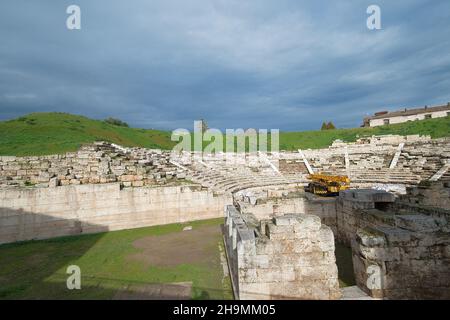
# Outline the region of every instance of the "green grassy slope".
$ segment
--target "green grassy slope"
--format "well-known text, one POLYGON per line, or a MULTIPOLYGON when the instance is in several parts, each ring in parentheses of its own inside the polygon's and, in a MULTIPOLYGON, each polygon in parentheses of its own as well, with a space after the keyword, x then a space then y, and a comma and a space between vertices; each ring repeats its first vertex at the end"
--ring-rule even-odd
MULTIPOLYGON (((15 155, 19 156, 55 154, 77 150, 81 144, 100 140, 112 142, 128 147, 137 146, 151 148, 171 149, 176 143, 170 140, 171 132, 165 131, 128 128, 115 126, 101 121, 89 119, 85 117, 62 113, 33 113, 17 119, 0 122, 0 155, 15 155)), ((434 138, 450 136, 450 117, 433 119, 372 128, 339 129, 335 130, 294 132, 281 132, 280 137, 280 150, 291 150, 313 148, 323 148, 329 146, 334 140, 339 139, 348 142, 355 141, 358 137, 376 135, 395 134, 404 135, 415 134, 430 135, 434 138)))
POLYGON ((85 117, 62 113, 34 113, 10 121, 0 122, 0 155, 16 155, 20 156, 29 155, 41 155, 62 153, 77 150, 81 144, 96 141, 107 141, 130 147, 139 146, 150 148, 156 148, 169 149, 175 144, 170 141, 170 132, 154 130, 136 129, 111 125, 101 121, 89 119, 85 117))
POLYGON ((335 139, 340 139, 346 142, 354 142, 360 137, 366 136, 394 134, 397 135, 411 135, 416 134, 425 135, 429 135, 433 138, 447 137, 450 136, 450 117, 441 118, 417 121, 371 128, 364 128, 342 129, 318 131, 288 132, 284 132, 280 134, 280 150, 312 149, 329 147, 335 139))

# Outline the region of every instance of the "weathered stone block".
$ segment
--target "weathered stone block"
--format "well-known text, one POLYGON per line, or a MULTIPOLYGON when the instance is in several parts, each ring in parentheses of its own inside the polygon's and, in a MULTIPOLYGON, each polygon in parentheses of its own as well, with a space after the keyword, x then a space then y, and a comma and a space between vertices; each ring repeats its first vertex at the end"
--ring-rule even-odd
POLYGON ((144 181, 133 181, 132 184, 133 187, 140 187, 144 186, 144 181))
POLYGON ((319 231, 321 227, 321 221, 319 217, 315 215, 300 215, 297 219, 298 223, 294 224, 294 232, 301 234, 302 233, 314 231, 319 231))
POLYGON ((440 229, 436 222, 434 218, 429 216, 423 215, 397 215, 395 218, 396 226, 400 228, 413 231, 426 232, 434 232, 440 229))
POLYGON ((383 233, 380 232, 376 229, 368 227, 369 228, 360 229, 357 231, 356 238, 359 243, 364 246, 369 247, 382 247, 386 245, 386 240, 383 233))

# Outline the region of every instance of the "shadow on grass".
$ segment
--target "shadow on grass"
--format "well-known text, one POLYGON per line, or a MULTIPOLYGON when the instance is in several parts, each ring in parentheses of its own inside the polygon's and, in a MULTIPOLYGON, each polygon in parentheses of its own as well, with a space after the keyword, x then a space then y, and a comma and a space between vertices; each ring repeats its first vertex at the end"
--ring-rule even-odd
POLYGON ((75 296, 77 292, 67 289, 66 280, 70 275, 66 273, 67 267, 72 265, 100 240, 108 229, 107 227, 84 222, 77 219, 63 219, 52 216, 5 208, 0 208, 0 215, 2 222, 0 233, 0 243, 7 243, 0 246, 0 299, 31 299, 62 298, 66 296, 68 291, 75 296), (79 236, 87 231, 99 233, 79 236), (55 277, 60 278, 57 283, 53 283, 55 277), (52 238, 52 239, 36 241, 43 238, 52 238), (72 236, 63 236, 68 234, 72 236))
MULTIPOLYGON (((207 299, 224 296, 224 289, 210 288, 198 283, 198 277, 190 277, 182 271, 161 270, 162 274, 157 274, 156 278, 167 277, 167 281, 155 282, 150 278, 155 278, 148 270, 139 268, 121 260, 128 253, 129 241, 149 234, 146 228, 118 231, 118 234, 105 232, 109 231, 107 227, 70 219, 63 219, 11 209, 0 208, 0 215, 2 219, 0 242, 23 241, 10 244, 0 245, 0 299, 123 299, 150 300, 173 299, 207 299), (66 272, 69 265, 78 265, 81 269, 81 290, 69 290, 66 284, 67 278, 71 275, 66 272), (191 281, 188 285, 177 281, 191 281), (42 235, 53 238, 45 240, 42 235), (86 234, 86 232, 98 232, 94 234, 86 234), (72 234, 72 236, 60 236, 64 234, 72 234)), ((172 224, 151 231, 154 235, 178 230, 172 224)), ((195 270, 194 274, 200 272, 195 270)))

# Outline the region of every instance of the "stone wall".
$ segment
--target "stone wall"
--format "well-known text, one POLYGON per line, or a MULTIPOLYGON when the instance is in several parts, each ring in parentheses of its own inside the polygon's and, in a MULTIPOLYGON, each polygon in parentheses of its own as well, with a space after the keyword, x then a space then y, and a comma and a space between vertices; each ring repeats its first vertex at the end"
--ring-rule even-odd
POLYGON ((404 201, 404 197, 398 199, 391 194, 382 191, 368 190, 348 190, 341 193, 337 201, 337 241, 352 246, 353 263, 357 285, 372 297, 394 299, 449 299, 450 293, 450 211, 443 208, 424 206, 404 201))
MULTIPOLYGON (((450 160, 450 138, 432 139, 428 136, 406 136, 389 135, 385 136, 376 136, 365 138, 361 138, 352 143, 347 143, 336 141, 329 148, 302 151, 314 171, 332 174, 349 174, 353 183, 361 183, 365 182, 376 183, 398 183, 410 185, 417 185, 420 181, 429 179, 450 160), (390 167, 400 146, 402 145, 394 166, 390 167), (348 165, 345 159, 348 154, 348 165)), ((291 152, 283 152, 276 156, 284 160, 280 164, 284 174, 302 173, 306 171, 301 166, 299 153, 291 152)))
POLYGON ((340 299, 337 267, 335 262, 333 233, 329 227, 321 224, 319 217, 313 215, 289 214, 266 220, 257 220, 254 216, 239 213, 233 206, 227 206, 226 211, 226 222, 224 230, 224 236, 235 297, 239 299, 340 299))
POLYGON ((407 194, 401 197, 401 201, 413 204, 424 206, 430 206, 442 208, 450 208, 450 182, 438 181, 440 182, 435 182, 425 183, 416 187, 412 187, 407 189, 407 194))
POLYGON ((135 148, 127 149, 104 142, 99 142, 83 146, 78 151, 60 155, 24 157, 14 157, 0 156, 0 186, 18 186, 55 187, 60 186, 86 184, 94 184, 120 182, 124 187, 150 185, 163 185, 174 180, 185 178, 185 173, 170 163, 170 152, 163 152, 159 150, 151 150, 135 148))
POLYGON ((307 183, 306 159, 315 172, 350 175, 352 186, 382 184, 416 185, 423 180, 428 180, 450 163, 450 138, 434 139, 416 136, 384 136, 381 137, 362 138, 353 143, 336 142, 328 148, 313 150, 303 150, 305 160, 300 152, 279 152, 261 156, 260 154, 234 155, 222 153, 211 155, 202 155, 185 152, 177 157, 169 151, 154 150, 139 148, 126 148, 103 142, 83 146, 79 151, 58 155, 38 157, 0 157, 0 187, 22 186, 51 187, 69 185, 120 182, 124 187, 150 185, 172 185, 183 179, 194 181, 218 192, 231 193, 252 187, 291 183, 302 184, 307 183), (234 161, 227 161, 231 157, 234 161))
POLYGON ((330 227, 335 233, 337 224, 336 205, 336 199, 331 197, 327 198, 317 196, 310 193, 306 193, 297 189, 295 191, 279 189, 277 190, 268 190, 267 192, 257 193, 247 190, 245 191, 244 196, 239 197, 235 195, 234 199, 240 212, 246 214, 252 214, 258 219, 270 219, 287 213, 298 214, 309 214, 318 216, 322 223, 330 227))
POLYGON ((434 218, 421 216, 402 216, 398 221, 402 227, 385 227, 367 228, 359 230, 352 246, 355 275, 358 286, 373 297, 392 299, 450 299, 450 238, 448 233, 439 232, 434 218))
POLYGON ((337 199, 336 204, 337 230, 336 235, 337 241, 345 245, 350 246, 352 241, 355 237, 358 230, 370 226, 387 225, 393 219, 392 215, 377 209, 395 201, 395 196, 388 192, 369 189, 361 189, 359 190, 348 190, 340 193, 340 195, 337 199))
POLYGON ((225 205, 232 203, 231 197, 223 195, 218 196, 198 186, 154 187, 128 188, 122 189, 119 183, 109 184, 67 186, 55 188, 7 189, 0 190, 0 243, 49 238, 60 236, 116 230, 135 228, 156 225, 223 217, 223 209, 225 205))

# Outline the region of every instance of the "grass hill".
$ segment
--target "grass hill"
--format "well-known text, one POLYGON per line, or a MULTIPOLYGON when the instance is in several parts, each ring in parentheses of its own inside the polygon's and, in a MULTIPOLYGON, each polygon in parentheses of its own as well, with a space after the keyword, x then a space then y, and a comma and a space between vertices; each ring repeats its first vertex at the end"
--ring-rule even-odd
POLYGON ((114 125, 103 121, 95 120, 80 116, 63 113, 34 113, 12 120, 0 122, 0 155, 15 155, 19 156, 30 155, 36 155, 59 154, 64 152, 77 150, 81 144, 88 143, 95 141, 107 141, 130 147, 133 146, 140 146, 150 148, 170 149, 174 144, 170 139, 170 132, 156 130, 136 129, 114 125))
MULTIPOLYGON (((130 147, 135 146, 150 148, 170 149, 176 144, 170 140, 171 132, 167 131, 139 129, 124 127, 80 116, 63 113, 33 113, 16 119, 0 122, 0 155, 14 155, 18 156, 58 154, 77 150, 81 144, 102 140, 130 147)), ((358 137, 376 135, 395 134, 404 135, 415 134, 430 135, 434 138, 450 136, 450 117, 433 119, 372 128, 339 129, 333 130, 293 132, 281 132, 280 137, 280 150, 290 150, 328 147, 336 138, 348 142, 355 141, 358 137)))
POLYGON ((317 131, 289 132, 284 132, 280 134, 280 150, 312 149, 328 147, 334 140, 339 139, 348 142, 354 142, 360 137, 376 135, 386 135, 390 134, 399 135, 411 135, 416 134, 425 135, 429 135, 433 138, 450 137, 450 117, 432 119, 395 124, 369 128, 363 128, 341 129, 317 131))

